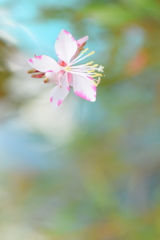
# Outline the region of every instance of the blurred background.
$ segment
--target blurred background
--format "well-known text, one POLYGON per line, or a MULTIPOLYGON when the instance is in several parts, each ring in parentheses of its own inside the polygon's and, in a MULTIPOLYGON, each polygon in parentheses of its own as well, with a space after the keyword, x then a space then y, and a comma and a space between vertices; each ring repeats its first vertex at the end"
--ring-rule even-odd
POLYGON ((0 239, 7 240, 126 240, 160 240, 160 69, 160 0, 65 0, 61 1, 49 0, 42 1, 38 0, 0 0, 0 239), (97 51, 89 60, 105 66, 105 72, 97 91, 97 101, 92 103, 79 98, 72 91, 64 102, 57 110, 53 110, 49 100, 49 95, 52 88, 51 84, 44 84, 42 79, 33 79, 26 72, 31 68, 26 61, 34 55, 46 54, 56 59, 54 51, 54 43, 61 29, 65 29, 72 33, 76 40, 88 34, 87 48, 97 51))

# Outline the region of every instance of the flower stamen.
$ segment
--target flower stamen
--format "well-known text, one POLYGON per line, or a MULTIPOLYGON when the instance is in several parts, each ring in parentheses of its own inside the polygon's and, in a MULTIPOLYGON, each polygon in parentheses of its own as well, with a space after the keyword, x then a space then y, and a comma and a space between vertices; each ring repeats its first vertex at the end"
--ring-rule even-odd
POLYGON ((82 53, 83 54, 78 55, 80 56, 78 57, 71 62, 70 62, 69 66, 74 64, 80 61, 81 61, 87 57, 88 57, 94 54, 95 52, 96 51, 91 51, 90 53, 79 59, 78 58, 83 55, 84 51, 87 52, 85 51, 89 49, 85 49, 82 53), (78 59, 78 60, 77 61, 77 59, 78 59))
POLYGON ((43 82, 46 83, 50 82, 49 81, 48 77, 47 79, 46 77, 43 82))
POLYGON ((87 63, 84 65, 88 66, 89 64, 89 66, 93 64, 95 62, 93 61, 87 63))
POLYGON ((96 74, 92 75, 92 77, 102 77, 102 74, 98 73, 94 73, 96 74))

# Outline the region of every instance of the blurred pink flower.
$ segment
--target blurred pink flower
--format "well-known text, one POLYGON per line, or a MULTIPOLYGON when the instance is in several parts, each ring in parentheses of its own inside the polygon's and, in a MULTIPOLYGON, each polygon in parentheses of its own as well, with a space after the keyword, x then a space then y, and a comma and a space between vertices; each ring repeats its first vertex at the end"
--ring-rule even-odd
POLYGON ((96 101, 96 87, 100 81, 102 74, 98 72, 103 72, 103 66, 98 67, 98 63, 93 65, 93 61, 88 63, 74 66, 75 64, 92 55, 95 52, 93 51, 84 56, 82 55, 87 52, 88 48, 83 51, 83 47, 88 39, 88 35, 76 41, 72 35, 66 30, 61 30, 61 31, 55 43, 55 51, 59 59, 58 63, 52 58, 46 55, 36 56, 29 60, 29 64, 34 68, 28 73, 34 73, 38 72, 38 74, 31 76, 37 78, 46 77, 44 81, 46 83, 53 83, 57 85, 51 90, 50 96, 50 101, 52 104, 53 108, 57 108, 64 100, 68 94, 70 90, 70 86, 73 87, 75 94, 82 98, 92 102, 96 101))

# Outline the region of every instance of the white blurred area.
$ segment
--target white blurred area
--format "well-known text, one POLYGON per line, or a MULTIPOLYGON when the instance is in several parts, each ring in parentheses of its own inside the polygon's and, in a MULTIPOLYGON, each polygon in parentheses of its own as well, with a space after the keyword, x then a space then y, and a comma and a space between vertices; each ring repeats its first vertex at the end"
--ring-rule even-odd
POLYGON ((47 238, 41 234, 36 232, 36 231, 28 227, 27 226, 20 223, 15 224, 17 223, 11 224, 7 223, 5 226, 5 224, 1 226, 0 231, 0 239, 9 240, 29 240, 47 240, 48 238, 47 236, 47 238))
MULTIPOLYGON (((5 86, 9 92, 8 97, 0 102, 1 119, 7 118, 10 122, 12 118, 20 125, 22 124, 32 129, 39 132, 45 136, 49 137, 49 138, 52 143, 52 139, 60 144, 69 140, 75 129, 75 124, 74 115, 78 102, 77 96, 73 95, 73 91, 57 110, 53 110, 49 101, 50 92, 54 86, 50 84, 44 84, 42 79, 33 79, 27 72, 30 68, 30 67, 27 61, 31 57, 31 53, 27 53, 25 48, 21 50, 17 48, 20 40, 20 36, 24 34, 26 40, 32 42, 34 46, 37 41, 35 35, 24 25, 18 23, 12 19, 12 13, 5 8, 0 8, 0 20, 1 24, 0 31, 0 39, 6 43, 10 47, 3 49, 5 57, 4 61, 6 69, 13 74, 6 83, 5 86), (14 103, 18 103, 18 107, 15 112, 14 103), (10 120, 8 118, 11 117, 10 120)), ((0 71, 4 71, 3 66, 2 66, 0 71)), ((36 54, 34 51, 32 54, 36 54)))
POLYGON ((28 56, 21 52, 13 50, 12 52, 6 50, 7 57, 5 60, 5 64, 8 70, 14 74, 7 80, 9 80, 6 84, 6 88, 9 93, 8 100, 0 102, 1 113, 1 118, 9 116, 10 112, 13 108, 12 102, 22 102, 15 113, 14 119, 17 118, 17 122, 21 121, 35 130, 40 132, 45 135, 49 135, 50 139, 54 138, 58 141, 63 142, 67 141, 72 135, 75 128, 74 112, 78 103, 77 98, 71 90, 70 94, 57 110, 53 110, 51 105, 49 99, 50 92, 55 85, 49 84, 44 84, 42 79, 35 79, 30 77, 32 76, 26 73, 30 68, 28 61, 28 56))

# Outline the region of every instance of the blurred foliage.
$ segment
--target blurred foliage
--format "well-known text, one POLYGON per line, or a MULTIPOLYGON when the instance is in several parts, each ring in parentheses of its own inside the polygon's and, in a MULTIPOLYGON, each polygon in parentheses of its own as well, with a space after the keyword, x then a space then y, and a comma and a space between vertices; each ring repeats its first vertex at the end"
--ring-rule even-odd
MULTIPOLYGON (((30 23, 30 27, 35 34, 38 27, 45 23, 45 32, 41 30, 41 36, 47 34, 49 22, 53 21, 53 28, 62 21, 67 22, 76 38, 86 35, 90 35, 90 40, 87 44, 96 49, 96 62, 105 65, 105 74, 98 88, 97 99, 96 103, 90 103, 71 95, 61 108, 53 112, 46 99, 52 86, 46 86, 27 75, 28 66, 27 62, 29 46, 23 52, 19 45, 11 43, 5 35, 1 34, 0 49, 1 54, 0 63, 0 107, 1 111, 0 140, 0 239, 9 240, 48 240, 52 239, 59 240, 129 240, 158 240, 160 236, 160 204, 160 164, 159 160, 160 150, 160 63, 159 59, 160 53, 159 41, 160 37, 160 2, 156 0, 89 0, 87 1, 73 1, 72 4, 62 6, 67 1, 44 3, 27 1, 21 2, 8 1, 2 6, 13 13, 22 6, 23 12, 27 3, 37 10, 30 18, 23 20, 23 13, 17 21, 22 24, 30 23)), ((11 35, 15 32, 16 28, 13 20, 14 30, 11 35)), ((42 48, 47 46, 45 41, 42 48)), ((5 32, 10 33, 7 27, 5 32)))
POLYGON ((6 54, 5 47, 5 43, 2 41, 0 41, 0 50, 1 54, 0 65, 1 78, 0 85, 0 98, 6 96, 5 84, 8 78, 11 77, 11 73, 12 74, 7 67, 4 61, 4 58, 6 54))

